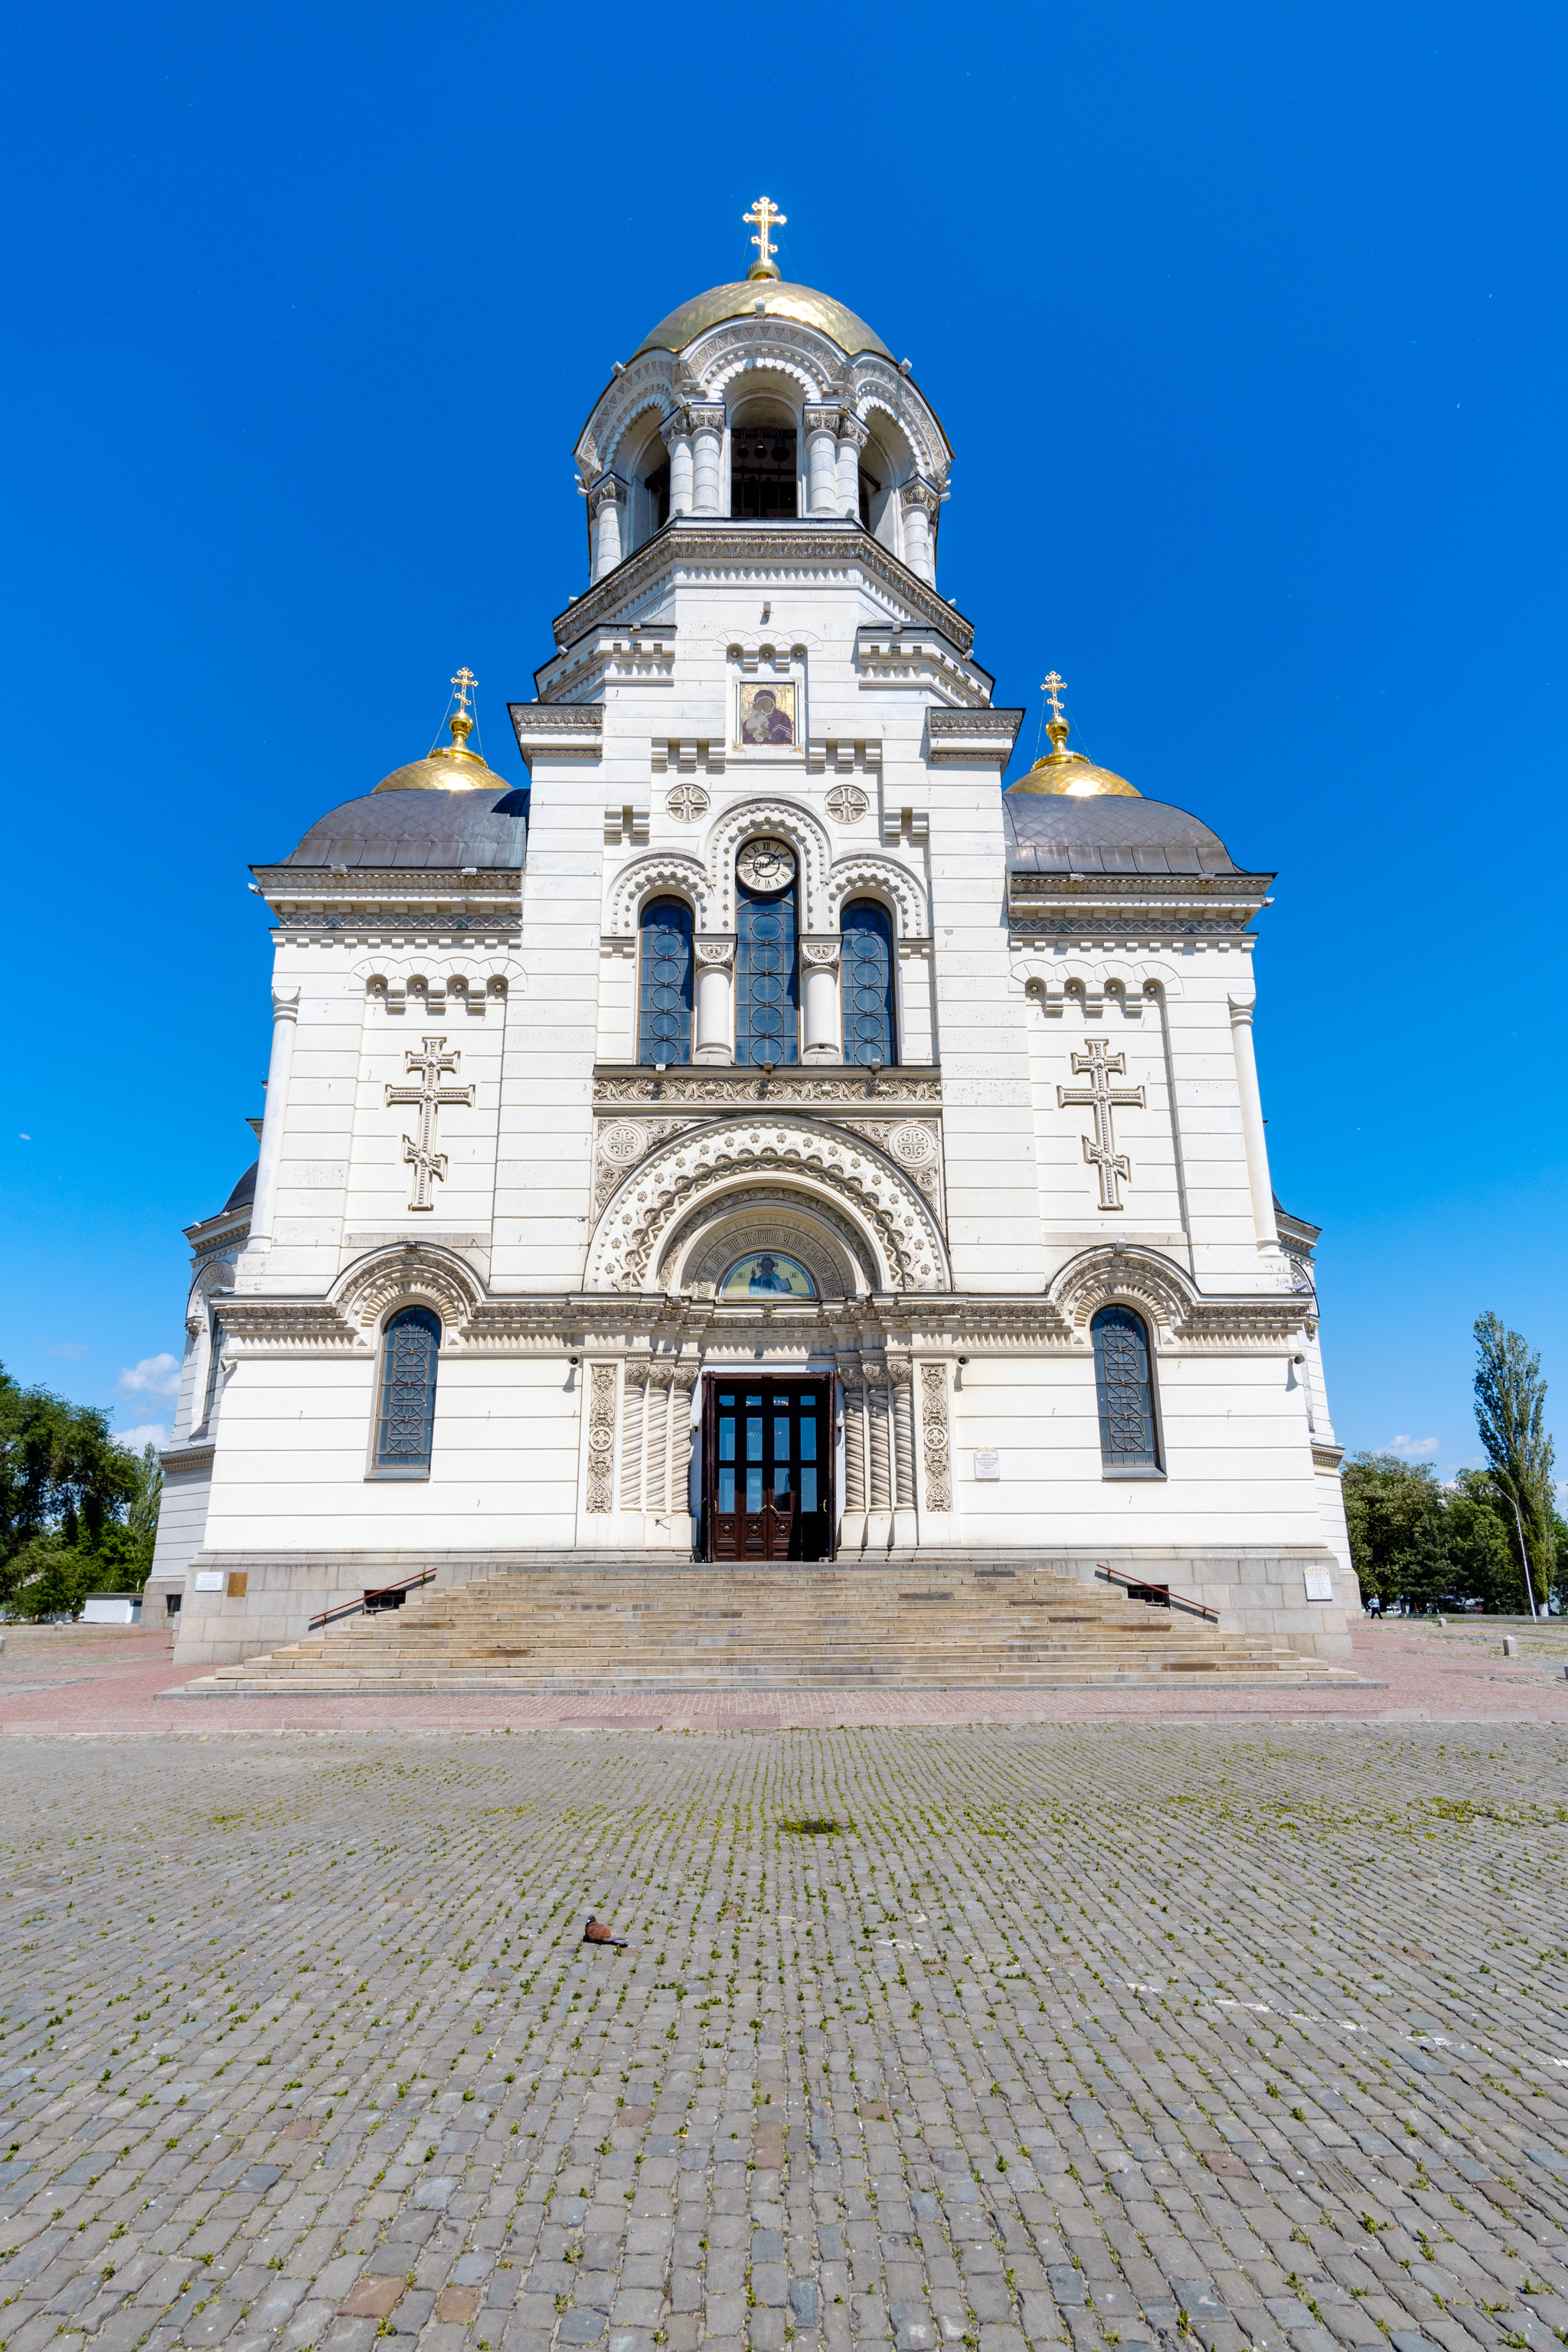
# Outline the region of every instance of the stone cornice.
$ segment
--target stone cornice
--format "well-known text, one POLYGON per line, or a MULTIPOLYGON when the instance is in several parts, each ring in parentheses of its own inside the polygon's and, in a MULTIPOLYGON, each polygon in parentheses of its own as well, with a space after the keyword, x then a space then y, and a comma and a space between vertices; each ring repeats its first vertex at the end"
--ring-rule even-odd
POLYGON ((520 916, 521 868, 481 868, 467 873, 454 867, 353 868, 253 866, 260 894, 282 921, 303 926, 305 917, 321 918, 310 927, 333 930, 363 925, 369 919, 413 910, 424 919, 441 911, 468 917, 468 924, 515 924, 520 916))
POLYGON ((983 709, 930 709, 927 715, 930 764, 934 765, 994 763, 1001 769, 1011 756, 1015 738, 1026 714, 1023 709, 988 706, 983 709))
POLYGON ((776 1071, 771 1077, 752 1067, 722 1070, 679 1065, 661 1074, 645 1065, 599 1064, 594 1073, 595 1108, 634 1111, 645 1107, 664 1112, 687 1108, 709 1114, 728 1109, 751 1113, 763 1103, 774 1111, 804 1107, 826 1112, 853 1109, 863 1112, 870 1105, 891 1110, 914 1107, 939 1110, 942 1101, 941 1070, 935 1066, 900 1066, 874 1075, 867 1068, 813 1066, 776 1071))
POLYGON ((870 578, 916 621, 939 631, 966 655, 973 649, 973 625, 863 527, 839 520, 800 519, 767 523, 683 515, 673 519, 557 617, 552 626, 559 648, 575 647, 587 634, 616 620, 679 576, 690 581, 694 570, 708 571, 730 583, 746 574, 781 583, 794 575, 819 584, 827 571, 858 572, 870 578))
POLYGON ((165 1475, 186 1476, 210 1474, 216 1458, 216 1444, 205 1444, 196 1445, 173 1446, 160 1454, 159 1460, 165 1475))
POLYGON ((856 631, 856 662, 861 690, 924 691, 969 709, 989 708, 994 681, 980 666, 959 652, 942 630, 864 625, 856 631))
POLYGON ((604 707, 602 703, 510 703, 508 707, 520 751, 531 772, 536 757, 549 760, 597 761, 603 751, 604 707))

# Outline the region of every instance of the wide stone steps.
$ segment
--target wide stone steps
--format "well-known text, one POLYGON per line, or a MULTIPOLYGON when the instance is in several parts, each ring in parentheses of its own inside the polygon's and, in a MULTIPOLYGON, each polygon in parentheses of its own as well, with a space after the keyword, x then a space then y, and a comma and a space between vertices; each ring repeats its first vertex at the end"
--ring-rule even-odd
POLYGON ((1159 1684, 1186 1677, 1289 1687, 1355 1681, 1353 1675, 1268 1640, 1226 1633, 1185 1612, 1152 1607, 1044 1570, 981 1567, 848 1569, 787 1564, 763 1569, 617 1564, 592 1569, 570 1568, 494 1573, 463 1586, 413 1593, 403 1607, 360 1615, 265 1655, 226 1666, 187 1685, 188 1696, 497 1691, 578 1694, 881 1688, 1036 1687, 1159 1684))

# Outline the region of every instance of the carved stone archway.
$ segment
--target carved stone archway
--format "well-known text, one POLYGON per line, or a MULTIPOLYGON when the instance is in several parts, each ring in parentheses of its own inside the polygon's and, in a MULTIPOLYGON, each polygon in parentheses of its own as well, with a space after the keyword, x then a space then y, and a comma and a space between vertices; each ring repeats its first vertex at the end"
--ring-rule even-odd
POLYGON ((462 1342, 484 1297, 483 1288, 472 1268, 458 1255, 426 1243, 383 1248, 367 1254, 344 1271, 330 1296, 349 1323, 366 1332, 374 1331, 390 1312, 407 1305, 430 1307, 441 1319, 443 1343, 462 1342))

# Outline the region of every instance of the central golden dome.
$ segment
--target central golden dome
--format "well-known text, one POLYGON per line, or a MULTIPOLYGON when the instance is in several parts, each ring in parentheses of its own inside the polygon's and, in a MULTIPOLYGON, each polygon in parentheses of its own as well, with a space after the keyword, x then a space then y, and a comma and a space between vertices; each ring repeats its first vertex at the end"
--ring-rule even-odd
POLYGON ((453 742, 435 748, 421 760, 395 771, 372 788, 377 792, 403 790, 433 790, 452 791, 492 787, 500 793, 509 789, 504 780, 492 772, 479 753, 468 749, 467 740, 475 721, 466 707, 466 690, 463 704, 448 722, 453 742))
POLYGON ((761 303, 767 317, 783 317, 821 331, 851 358, 866 352, 892 359, 887 346, 862 320, 836 299, 806 287, 788 283, 770 275, 720 286, 689 299, 663 320, 637 344, 637 352, 660 348, 678 353, 707 330, 725 320, 752 316, 761 303))
POLYGON ((1037 760, 1031 769, 1007 787, 1009 793, 1080 797, 1106 796, 1142 797, 1135 787, 1127 780, 1089 761, 1080 753, 1065 749, 1068 727, 1066 721, 1057 717, 1048 723, 1047 731, 1053 745, 1051 752, 1037 760))

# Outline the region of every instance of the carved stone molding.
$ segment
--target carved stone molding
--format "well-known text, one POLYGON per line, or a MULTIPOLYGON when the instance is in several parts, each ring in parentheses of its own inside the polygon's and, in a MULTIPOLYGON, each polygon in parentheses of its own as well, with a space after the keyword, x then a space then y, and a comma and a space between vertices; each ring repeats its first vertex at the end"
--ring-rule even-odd
POLYGON ((593 1213, 595 1218, 625 1178, 651 1148, 694 1124, 690 1118, 602 1121, 596 1136, 593 1213))
POLYGON ((774 1248, 801 1256, 817 1280, 825 1300, 853 1297, 858 1283, 869 1291, 878 1281, 877 1262, 861 1228, 836 1207, 820 1199, 782 1199, 778 1186, 759 1185, 725 1193, 720 1201, 703 1204, 678 1223, 659 1248, 658 1270, 679 1270, 680 1287, 700 1297, 708 1295, 732 1258, 755 1249, 774 1248), (710 1231, 714 1240, 695 1260, 689 1255, 710 1231))
POLYGON ((536 756, 552 760, 598 760, 603 749, 604 704, 518 704, 508 706, 521 756, 531 771, 536 756))
POLYGON ((931 765, 992 763, 1004 767, 1011 754, 1016 735, 1026 713, 1020 709, 986 708, 962 709, 930 709, 927 714, 930 761, 931 765))
POLYGON ((858 454, 864 451, 870 436, 868 425, 850 410, 839 410, 837 437, 840 442, 852 445, 858 454))
POLYGON ((616 1368, 613 1363, 596 1362, 589 1367, 590 1379, 587 1440, 588 1449, 586 1509, 591 1514, 609 1513, 614 1505, 614 1465, 616 1436, 616 1368))
POLYGON ((683 404, 676 408, 662 419, 658 429, 667 447, 672 448, 677 441, 689 438, 694 429, 689 409, 683 404))
POLYGON ((770 1078, 756 1068, 710 1075, 686 1066, 660 1074, 647 1068, 596 1072, 593 1087, 595 1108, 644 1104, 691 1105, 704 1109, 754 1113, 761 1105, 771 1114, 779 1108, 800 1106, 850 1108, 921 1107, 940 1111, 942 1081, 934 1072, 847 1070, 843 1075, 817 1076, 802 1069, 782 1069, 770 1078))
POLYGON ((836 932, 819 937, 802 936, 799 940, 799 954, 803 965, 832 971, 837 969, 841 955, 841 940, 836 932))
POLYGON ((1059 1271, 1050 1286, 1049 1298, 1074 1336, 1087 1343, 1091 1318, 1105 1304, 1127 1304, 1147 1315, 1164 1341, 1281 1347, 1303 1330, 1312 1334, 1317 1322, 1300 1297, 1285 1289, 1274 1294, 1202 1295, 1184 1270, 1156 1252, 1130 1244, 1105 1244, 1083 1252, 1059 1271))
POLYGON ((722 401, 694 401, 688 404, 687 409, 693 436, 706 432, 721 435, 726 425, 726 410, 722 401))
POLYGON ((857 895, 871 895, 888 901, 896 912, 898 932, 906 939, 929 937, 930 926, 925 890, 917 876, 893 859, 857 851, 837 860, 828 874, 827 908, 830 921, 837 921, 846 900, 857 895))
POLYGON ((840 1129, 760 1113, 752 1119, 703 1125, 656 1150, 617 1190, 597 1224, 589 1255, 589 1283, 595 1288, 625 1289, 640 1286, 658 1256, 664 1234, 689 1206, 748 1177, 835 1199, 873 1237, 889 1287, 913 1291, 950 1288, 944 1246, 932 1212, 910 1179, 888 1160, 840 1129))
POLYGON ((922 1447, 926 1508, 932 1513, 947 1513, 952 1507, 951 1461, 948 1414, 948 1372, 944 1362, 924 1362, 920 1369, 922 1447))
POLYGON ((627 496, 627 484, 614 473, 602 476, 593 486, 588 498, 589 519, 595 519, 605 506, 612 503, 619 507, 626 506, 627 496))
POLYGON ((922 508, 934 521, 938 513, 941 501, 939 492, 931 482, 918 477, 900 487, 899 494, 901 506, 907 511, 912 508, 922 508))
POLYGON ((737 944, 735 933, 698 935, 694 939, 695 960, 699 966, 710 969, 727 968, 734 962, 737 944))
POLYGON ((696 856, 678 852, 659 852, 634 858, 613 878, 608 890, 606 932, 629 937, 636 933, 640 908, 647 898, 671 889, 691 901, 699 926, 709 919, 710 883, 705 868, 696 856))
POLYGON ((486 1295, 479 1279, 464 1259, 428 1244, 404 1244, 375 1252, 352 1265, 333 1286, 332 1303, 349 1321, 365 1332, 377 1328, 387 1313, 403 1305, 428 1305, 438 1314, 443 1327, 443 1345, 461 1340, 486 1295))

